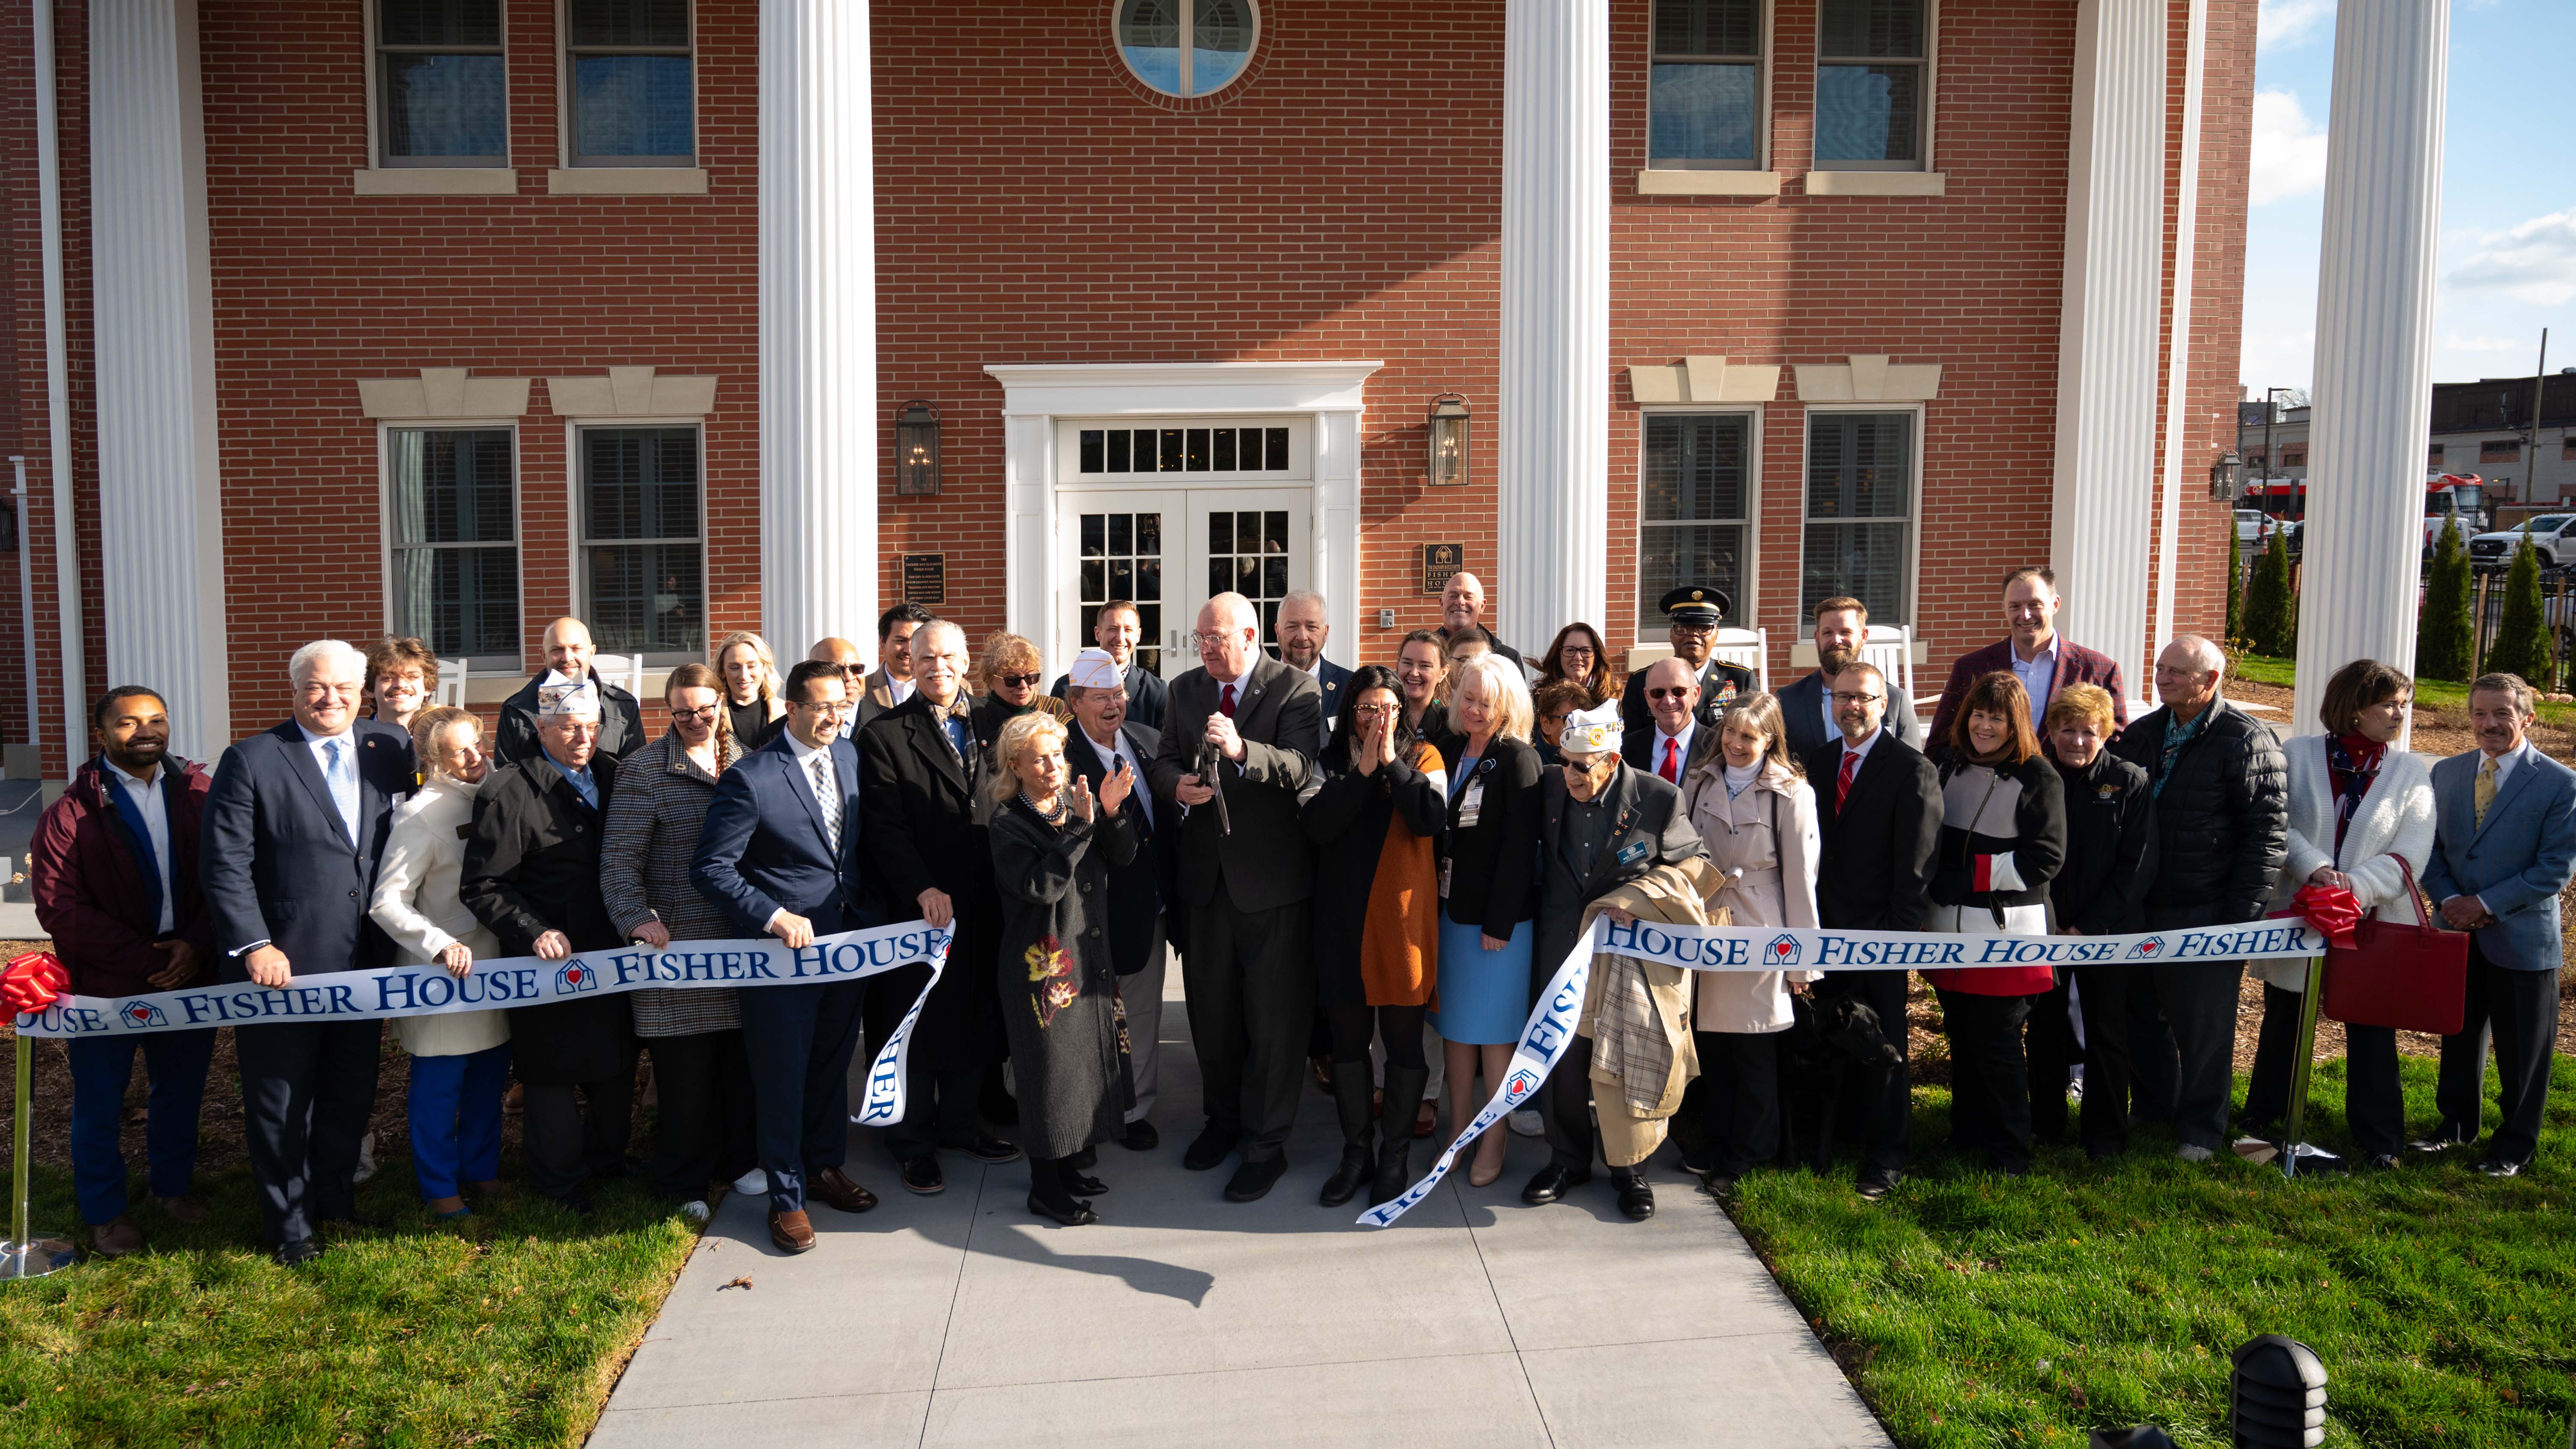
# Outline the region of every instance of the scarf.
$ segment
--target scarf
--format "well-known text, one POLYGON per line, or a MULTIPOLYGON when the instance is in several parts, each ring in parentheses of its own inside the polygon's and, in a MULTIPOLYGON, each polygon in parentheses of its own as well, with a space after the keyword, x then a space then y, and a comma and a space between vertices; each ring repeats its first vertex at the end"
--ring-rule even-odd
POLYGON ((2353 733, 2325 737, 2336 810, 2335 844, 2338 860, 2348 826, 2373 783, 2386 757, 2387 745, 2353 733))
POLYGON ((2152 784, 2151 796, 2159 799, 2181 751, 2200 731, 2216 711, 2217 701, 2213 700, 2198 716, 2186 723, 2170 712, 2163 736, 2157 771, 2152 784))

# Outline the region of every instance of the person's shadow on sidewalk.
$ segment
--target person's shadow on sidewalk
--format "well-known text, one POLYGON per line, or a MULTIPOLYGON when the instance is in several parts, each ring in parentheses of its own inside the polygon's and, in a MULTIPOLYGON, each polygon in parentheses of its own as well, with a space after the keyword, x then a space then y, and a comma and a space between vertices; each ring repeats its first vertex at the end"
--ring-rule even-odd
POLYGON ((1194 1308, 1201 1307, 1215 1280, 1211 1273, 1138 1257, 1057 1253, 1035 1234, 1045 1231, 1028 1224, 1015 1224, 997 1236, 982 1236, 975 1244, 975 1250, 1028 1263, 1123 1279, 1133 1291, 1184 1300, 1194 1308))

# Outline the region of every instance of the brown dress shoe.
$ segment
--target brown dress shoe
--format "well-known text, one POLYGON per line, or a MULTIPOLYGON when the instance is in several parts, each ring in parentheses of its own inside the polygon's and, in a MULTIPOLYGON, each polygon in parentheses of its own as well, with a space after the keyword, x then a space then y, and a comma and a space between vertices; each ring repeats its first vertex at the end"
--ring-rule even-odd
POLYGON ((189 1196, 159 1197, 156 1201, 164 1213, 176 1222, 186 1225, 202 1223, 209 1215, 209 1209, 199 1201, 189 1196))
POLYGON ((840 1211, 854 1214, 866 1212, 878 1205, 878 1198, 867 1189, 855 1183, 838 1167, 829 1167, 813 1173, 806 1186, 807 1194, 840 1211))
POLYGON ((141 1250, 145 1245, 145 1238, 141 1229, 127 1216, 122 1214, 92 1229, 92 1246, 97 1255, 104 1258, 118 1258, 141 1250))
POLYGON ((769 1214, 770 1235, 774 1244, 782 1251, 791 1254, 799 1254, 812 1250, 817 1242, 807 1214, 802 1211, 783 1212, 772 1210, 769 1214))

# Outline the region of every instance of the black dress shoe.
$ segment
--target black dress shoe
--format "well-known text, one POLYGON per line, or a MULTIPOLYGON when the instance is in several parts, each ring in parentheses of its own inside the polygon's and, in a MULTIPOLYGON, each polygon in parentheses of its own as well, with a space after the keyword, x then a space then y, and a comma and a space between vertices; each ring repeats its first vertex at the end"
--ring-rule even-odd
POLYGON ((320 1256, 322 1252, 321 1247, 311 1236, 288 1241, 275 1249, 273 1255, 276 1261, 282 1266, 290 1268, 298 1267, 320 1256))
POLYGON ((1247 1161, 1241 1164, 1224 1189, 1224 1198, 1234 1202, 1251 1202, 1265 1196, 1285 1172, 1286 1164, 1284 1154, 1260 1161, 1247 1161))
POLYGON ((2463 1131, 2454 1124, 2444 1123, 2433 1132, 2406 1144, 2407 1150, 2420 1153, 2440 1153, 2473 1141, 2473 1136, 2463 1131))
POLYGON ((2490 1157, 2480 1161, 2475 1169, 2482 1174, 2494 1178, 2505 1179, 2517 1176, 2524 1164, 2505 1161, 2499 1158, 2490 1157))
POLYGON ((1203 1130, 1184 1152, 1183 1165, 1189 1171, 1204 1171, 1217 1167, 1234 1148, 1240 1136, 1239 1132, 1211 1124, 1203 1130))
POLYGON ((1532 1177, 1521 1193, 1522 1202, 1531 1205, 1545 1205, 1557 1202, 1569 1191, 1586 1184, 1592 1179, 1589 1167, 1573 1169, 1551 1162, 1532 1177))
POLYGON ((1048 1218, 1068 1227, 1095 1224, 1100 1220, 1088 1202, 1075 1201, 1069 1211, 1050 1206, 1032 1194, 1027 1200, 1027 1206, 1031 1214, 1048 1218))
POLYGON ((2376 1153, 2368 1156, 2364 1164, 2365 1168, 2372 1171, 2386 1171, 2396 1169, 2399 1165, 2399 1158, 2394 1153, 2376 1153))
POLYGON ((1109 1191, 1109 1185, 1103 1181, 1072 1170, 1065 1170, 1060 1174, 1060 1179, 1069 1193, 1079 1196, 1088 1196, 1104 1194, 1109 1191))
POLYGON ((1652 1217, 1655 1212, 1655 1199, 1651 1184, 1641 1174, 1621 1177, 1614 1175, 1613 1182, 1620 1210, 1631 1220, 1642 1221, 1652 1217))
POLYGON ((1016 1145, 988 1134, 980 1134, 973 1142, 956 1149, 982 1162, 995 1164, 1016 1161, 1022 1154, 1022 1150, 1016 1145))
POLYGON ((1131 1151, 1151 1151, 1159 1145, 1159 1133, 1149 1120, 1141 1119, 1127 1124, 1120 1144, 1131 1151))
POLYGON ((1877 1202, 1888 1196, 1902 1180, 1903 1174, 1895 1170, 1877 1170, 1864 1173, 1856 1182, 1857 1193, 1864 1201, 1877 1202))
POLYGON ((906 1190, 919 1195, 932 1195, 944 1191, 945 1181, 935 1153, 924 1153, 919 1156, 904 1160, 900 1163, 900 1180, 906 1190))
POLYGON ((1701 1183, 1702 1190, 1715 1198, 1722 1200, 1731 1198, 1737 1190, 1739 1178, 1721 1171, 1712 1171, 1704 1176, 1701 1183))

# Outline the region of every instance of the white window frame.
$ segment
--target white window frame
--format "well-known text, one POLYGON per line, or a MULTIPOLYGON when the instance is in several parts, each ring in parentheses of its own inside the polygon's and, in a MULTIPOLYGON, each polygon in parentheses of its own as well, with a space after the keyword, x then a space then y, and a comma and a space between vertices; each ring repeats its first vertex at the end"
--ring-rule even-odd
POLYGON ((363 67, 367 142, 367 171, 457 170, 507 172, 513 167, 507 76, 510 59, 508 0, 496 0, 500 40, 499 51, 504 64, 503 154, 497 163, 451 157, 389 158, 384 154, 380 30, 380 0, 362 0, 363 67))
MULTIPOLYGON (((1649 9, 1647 128, 1648 143, 1647 169, 1656 171, 1729 170, 1768 172, 1772 170, 1772 137, 1774 22, 1780 0, 1757 0, 1760 6, 1758 25, 1757 53, 1753 58, 1757 76, 1756 153, 1750 160, 1672 158, 1659 158, 1652 153, 1652 71, 1659 58, 1653 47, 1653 14, 1649 9)), ((1735 57, 1707 63, 1740 63, 1735 57)), ((1696 58, 1670 63, 1695 63, 1696 58)))
MULTIPOLYGON (((1764 409, 1758 405, 1653 404, 1640 406, 1636 448, 1634 524, 1641 551, 1645 532, 1649 527, 1688 527, 1692 522, 1650 522, 1643 517, 1649 419, 1656 416, 1690 417, 1727 416, 1748 418, 1744 526, 1746 535, 1740 585, 1726 628, 1756 628, 1762 548, 1761 512, 1764 409)), ((1653 617, 1640 600, 1636 600, 1639 621, 1653 617)), ((1642 581, 1635 587, 1642 594, 1642 581)))
MULTIPOLYGON (((688 0, 688 55, 691 65, 689 118, 690 154, 680 158, 661 157, 583 160, 576 145, 573 57, 568 0, 554 0, 558 153, 562 170, 689 170, 701 167, 701 138, 697 123, 703 91, 698 34, 699 0, 688 0)), ((618 47, 584 53, 670 54, 668 47, 618 47)))
MULTIPOLYGON (((700 576, 702 623, 711 624, 712 589, 709 584, 708 497, 706 418, 702 416, 654 415, 649 416, 577 417, 565 419, 565 493, 567 512, 568 565, 575 616, 587 619, 593 617, 585 555, 591 541, 587 539, 581 434, 588 430, 641 430, 687 427, 696 433, 698 460, 698 545, 701 555, 700 576)), ((643 666, 648 671, 664 670, 687 661, 705 662, 705 649, 715 642, 710 625, 700 650, 641 650, 643 666)), ((662 541, 651 539, 607 540, 612 546, 648 544, 662 541)))
POLYGON ((377 423, 377 448, 379 483, 381 612, 386 634, 399 633, 393 560, 402 546, 395 541, 392 520, 394 508, 390 437, 393 431, 504 431, 510 435, 513 493, 511 546, 515 562, 514 587, 518 597, 520 642, 510 655, 466 655, 470 668, 517 671, 524 668, 527 615, 527 565, 525 517, 529 499, 519 418, 500 419, 405 419, 377 423))
POLYGON ((1828 65, 1868 65, 1913 64, 1919 65, 1920 129, 1919 159, 1912 161, 1828 161, 1815 155, 1811 139, 1809 161, 1811 170, 1847 172, 1935 172, 1935 125, 1939 47, 1939 0, 1924 0, 1924 54, 1919 60, 1891 57, 1829 57, 1823 54, 1821 16, 1817 30, 1817 52, 1814 63, 1820 82, 1820 71, 1828 65))
POLYGON ((1258 0, 1241 0, 1252 19, 1252 42, 1247 51, 1244 67, 1223 86, 1208 92, 1196 92, 1191 89, 1193 64, 1191 39, 1195 21, 1195 0, 1177 0, 1180 22, 1178 39, 1180 92, 1171 92, 1152 85, 1128 63, 1119 29, 1120 15, 1129 0, 1110 0, 1107 10, 1111 47, 1127 74, 1157 94, 1188 100, 1202 99, 1223 93, 1242 83, 1250 72, 1253 58, 1259 53, 1264 33, 1264 22, 1258 0))
POLYGON ((1131 489, 1286 486, 1311 484, 1314 476, 1313 419, 1256 414, 1241 416, 1175 414, 1127 417, 1058 418, 1056 474, 1061 488, 1131 489), (1289 436, 1289 465, 1286 470, 1166 471, 1085 474, 1080 471, 1080 436, 1083 431, 1119 428, 1187 431, 1219 428, 1286 428, 1289 436))
MULTIPOLYGON (((1911 414, 1914 433, 1914 478, 1909 491, 1909 509, 1904 519, 1908 532, 1903 623, 1920 631, 1921 568, 1928 459, 1926 444, 1926 403, 1916 402, 1859 401, 1847 403, 1808 403, 1802 408, 1797 486, 1799 495, 1797 601, 1802 616, 1798 625, 1800 641, 1812 640, 1814 620, 1804 595, 1804 557, 1807 531, 1812 522, 1832 527, 1843 520, 1813 520, 1810 516, 1810 471, 1813 435, 1812 417, 1822 414, 1911 414)), ((1882 517, 1848 523, 1896 521, 1882 517)))

